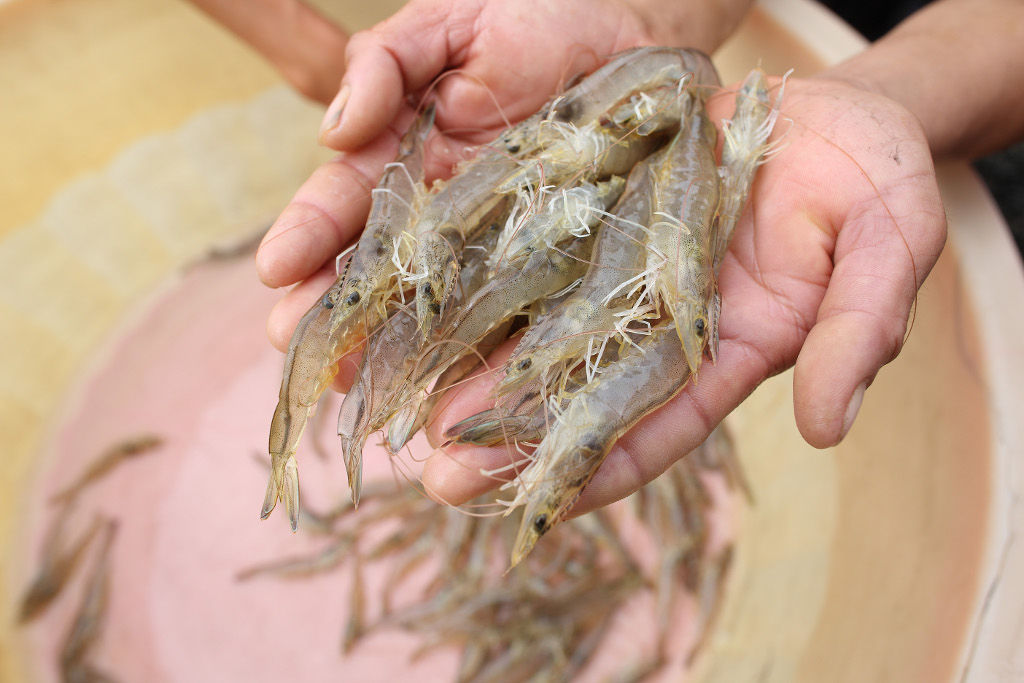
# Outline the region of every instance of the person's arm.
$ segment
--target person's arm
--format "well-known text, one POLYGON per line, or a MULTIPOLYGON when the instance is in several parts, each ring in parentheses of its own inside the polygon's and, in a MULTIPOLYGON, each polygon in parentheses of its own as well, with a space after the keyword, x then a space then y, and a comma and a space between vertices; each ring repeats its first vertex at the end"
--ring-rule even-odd
POLYGON ((344 30, 299 0, 190 0, 193 4, 241 38, 277 68, 291 85, 303 95, 326 104, 334 97, 344 70, 347 35, 344 30))
POLYGON ((1018 0, 942 0, 917 12, 865 51, 824 72, 822 76, 846 81, 856 86, 882 94, 902 104, 920 120, 934 157, 975 158, 1024 138, 1024 4, 1018 0))

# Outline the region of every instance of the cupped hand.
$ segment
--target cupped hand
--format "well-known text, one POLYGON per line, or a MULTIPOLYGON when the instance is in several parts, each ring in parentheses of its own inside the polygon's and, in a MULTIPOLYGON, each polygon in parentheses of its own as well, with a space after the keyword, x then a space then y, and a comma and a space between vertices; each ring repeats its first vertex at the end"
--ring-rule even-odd
MULTIPOLYGON (((866 389, 882 366, 894 358, 902 346, 917 290, 934 264, 944 244, 946 224, 929 149, 918 121, 896 102, 837 80, 788 80, 774 137, 782 147, 759 171, 749 201, 722 266, 719 283, 723 301, 717 365, 706 362, 698 378, 670 402, 640 422, 617 443, 574 509, 574 515, 617 500, 647 483, 696 446, 765 379, 795 365, 794 396, 796 423, 806 441, 819 448, 837 444, 851 427, 866 389)), ((497 484, 478 470, 499 467, 509 457, 504 449, 453 447, 436 452, 428 461, 423 476, 424 485, 445 501, 461 503, 497 484)), ((443 413, 433 417, 428 436, 437 445, 448 427, 484 407, 489 388, 497 379, 485 373, 443 401, 443 413)), ((708 109, 716 120, 730 114, 729 96, 713 97, 708 109)))
POLYGON ((313 173, 269 231, 256 256, 258 274, 266 285, 278 287, 299 283, 274 309, 267 324, 272 343, 283 351, 300 316, 334 279, 334 257, 359 235, 369 207, 369 194, 386 164, 394 159, 399 139, 428 88, 436 95, 435 131, 427 145, 427 176, 444 176, 468 146, 487 141, 508 125, 534 112, 571 77, 594 70, 607 54, 653 42, 641 18, 625 3, 614 0, 584 0, 509 2, 413 0, 394 16, 370 30, 353 35, 347 47, 347 69, 338 94, 325 115, 320 140, 342 154, 313 173))

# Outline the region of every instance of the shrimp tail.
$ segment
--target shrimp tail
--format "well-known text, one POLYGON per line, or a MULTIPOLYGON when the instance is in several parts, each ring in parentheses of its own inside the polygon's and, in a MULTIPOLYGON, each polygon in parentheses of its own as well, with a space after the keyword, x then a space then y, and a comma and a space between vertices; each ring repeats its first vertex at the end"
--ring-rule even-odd
POLYGON ((278 500, 283 500, 289 519, 290 527, 293 532, 297 530, 298 520, 298 503, 299 497, 298 484, 297 463, 293 454, 288 456, 275 458, 269 478, 266 493, 261 512, 261 519, 267 519, 276 506, 278 500))

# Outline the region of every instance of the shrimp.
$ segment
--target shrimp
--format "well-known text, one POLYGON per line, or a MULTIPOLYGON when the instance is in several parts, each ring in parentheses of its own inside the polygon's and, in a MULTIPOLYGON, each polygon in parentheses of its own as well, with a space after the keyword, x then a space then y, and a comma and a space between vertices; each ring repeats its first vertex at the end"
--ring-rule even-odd
POLYGON ((549 118, 554 121, 578 123, 594 120, 622 100, 637 92, 677 83, 689 74, 695 84, 719 85, 720 81, 717 72, 708 56, 697 50, 666 47, 641 47, 620 52, 611 56, 606 64, 598 69, 576 86, 565 92, 551 107, 549 118))
POLYGON ((105 525, 101 544, 93 571, 86 585, 83 599, 70 630, 64 639, 60 660, 60 666, 63 680, 78 680, 88 666, 87 657, 98 641, 101 635, 109 597, 110 569, 110 554, 117 528, 117 522, 109 519, 105 525))
POLYGON ((522 266, 509 266, 504 268, 474 294, 463 308, 438 335, 439 339, 419 363, 410 380, 406 395, 411 395, 419 391, 488 334, 493 329, 534 301, 562 289, 582 276, 585 271, 593 241, 588 238, 580 238, 571 242, 564 251, 553 249, 533 252, 522 266))
POLYGON ((422 335, 425 339, 434 326, 434 320, 442 314, 458 275, 458 263, 464 244, 483 228, 496 221, 502 221, 511 207, 511 198, 498 190, 508 176, 518 169, 517 161, 486 149, 481 155, 461 167, 425 205, 415 226, 417 245, 413 260, 414 274, 411 279, 416 282, 416 309, 422 335))
POLYGON ((398 159, 387 167, 376 188, 372 191, 373 199, 368 219, 355 249, 340 275, 344 282, 330 315, 330 331, 342 340, 337 351, 343 355, 350 350, 366 330, 375 328, 385 315, 383 303, 401 286, 400 274, 408 265, 413 253, 415 241, 410 230, 420 207, 427 195, 423 182, 423 164, 424 142, 433 123, 434 109, 432 104, 417 118, 401 140, 398 159))
POLYGON ((564 361, 568 367, 574 366, 593 345, 603 349, 606 340, 631 321, 644 316, 642 307, 635 310, 627 296, 615 296, 623 282, 631 279, 633 274, 643 271, 646 257, 646 226, 650 219, 653 188, 650 166, 662 157, 656 155, 653 160, 640 162, 631 173, 624 193, 609 219, 609 223, 600 230, 594 249, 593 262, 579 288, 558 306, 527 330, 506 365, 504 377, 493 391, 497 399, 539 377, 553 366, 564 361))
POLYGON ((65 506, 49 531, 43 545, 41 566, 35 577, 23 596, 18 619, 21 624, 31 621, 47 608, 60 593, 68 582, 86 550, 100 529, 101 524, 98 518, 93 523, 68 549, 61 553, 65 526, 74 508, 70 503, 65 506))
POLYGON ((585 237, 596 226, 605 210, 609 208, 617 201, 625 186, 625 182, 620 176, 613 176, 607 181, 594 184, 586 182, 573 187, 556 190, 538 211, 518 221, 518 212, 514 210, 506 224, 487 262, 493 272, 505 264, 522 262, 534 250, 559 243, 572 236, 585 237))
MULTIPOLYGON (((416 315, 404 306, 396 311, 369 341, 365 350, 357 379, 343 401, 338 418, 338 429, 354 504, 358 504, 361 481, 361 456, 364 443, 369 434, 383 427, 389 418, 398 417, 393 427, 389 426, 388 444, 393 453, 399 451, 421 422, 421 413, 429 412, 429 406, 423 408, 420 401, 412 400, 400 405, 401 391, 422 345, 416 315)), ((494 224, 470 244, 466 251, 467 257, 459 274, 460 284, 455 293, 454 303, 456 307, 484 283, 487 273, 486 261, 482 254, 492 249, 498 238, 499 228, 494 224)), ((455 382, 471 368, 453 368, 444 381, 455 382)))
POLYGON ((524 505, 523 517, 513 549, 511 563, 514 567, 527 555, 542 535, 565 517, 618 438, 643 417, 666 402, 682 389, 689 377, 682 350, 667 325, 656 329, 635 348, 629 348, 616 364, 610 366, 593 381, 571 397, 566 408, 557 418, 533 458, 533 462, 518 479, 518 495, 511 506, 524 505))
MULTIPOLYGON (((782 93, 781 87, 774 107, 770 106, 767 89, 767 77, 761 69, 755 69, 748 75, 737 94, 735 111, 731 120, 723 122, 724 143, 720 170, 721 190, 719 204, 716 214, 712 249, 713 259, 713 271, 716 277, 751 188, 756 169, 771 151, 771 145, 767 142, 777 120, 782 93)), ((716 289, 713 297, 710 314, 709 347, 713 355, 717 353, 721 299, 716 289)))
POLYGON ((361 490, 362 450, 367 436, 382 425, 376 419, 382 411, 381 404, 387 401, 392 388, 405 378, 405 360, 419 346, 418 323, 415 314, 403 306, 393 314, 370 341, 364 353, 357 380, 345 397, 339 413, 338 430, 353 504, 358 505, 361 490))
MULTIPOLYGON (((686 123, 666 150, 664 160, 654 170, 654 221, 650 228, 647 263, 649 277, 657 298, 663 302, 674 322, 691 373, 695 378, 710 336, 709 309, 717 295, 712 260, 712 223, 719 200, 719 178, 714 152, 718 133, 708 118, 701 98, 692 95, 686 123)), ((713 360, 717 359, 717 346, 709 349, 713 360)))
MULTIPOLYGON (((337 361, 353 347, 355 337, 363 331, 344 321, 355 320, 344 313, 363 301, 360 307, 369 317, 371 309, 383 311, 384 294, 379 292, 385 280, 391 279, 391 249, 400 249, 400 234, 410 218, 416 194, 416 183, 404 164, 387 169, 383 181, 389 191, 377 195, 371 213, 371 224, 360 240, 353 258, 342 274, 300 320, 289 344, 278 401, 271 423, 269 444, 272 466, 260 518, 266 520, 280 499, 284 500, 292 531, 297 529, 299 509, 296 450, 306 425, 322 393, 330 384, 337 372, 337 361), (407 184, 410 195, 404 198, 398 195, 398 187, 407 184)), ((422 142, 432 121, 432 110, 428 109, 404 138, 402 144, 404 160, 422 176, 422 142)))
POLYGON ((50 503, 68 503, 92 483, 101 478, 118 465, 124 460, 149 453, 164 443, 162 438, 152 434, 143 434, 118 442, 101 453, 73 482, 51 497, 50 503))

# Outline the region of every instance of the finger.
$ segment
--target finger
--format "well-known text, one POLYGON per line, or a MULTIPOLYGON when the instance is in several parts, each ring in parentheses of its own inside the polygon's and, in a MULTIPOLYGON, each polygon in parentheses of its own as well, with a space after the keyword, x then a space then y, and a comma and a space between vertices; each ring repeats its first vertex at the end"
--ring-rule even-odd
POLYGON ((794 377, 794 406, 797 425, 807 442, 818 448, 833 446, 847 434, 859 410, 865 391, 881 367, 895 358, 902 346, 917 289, 934 264, 945 238, 945 220, 936 189, 924 186, 915 193, 904 193, 914 205, 939 207, 933 215, 924 210, 906 214, 910 220, 896 222, 902 229, 894 229, 894 214, 887 210, 860 217, 842 227, 835 251, 835 267, 815 324, 810 331, 797 359, 794 377))
POLYGON ((337 96, 326 112, 320 132, 321 143, 339 150, 355 150, 372 140, 392 121, 402 105, 405 95, 425 87, 446 68, 457 65, 473 36, 477 8, 460 6, 454 9, 434 0, 411 2, 389 19, 369 30, 355 34, 348 44, 346 73, 337 96))
POLYGON ((316 170, 303 185, 266 234, 256 254, 257 273, 266 286, 277 287, 292 284, 311 275, 355 238, 364 225, 370 202, 370 193, 386 164, 395 157, 398 137, 388 128, 389 133, 381 136, 371 145, 355 153, 344 153, 316 170))

